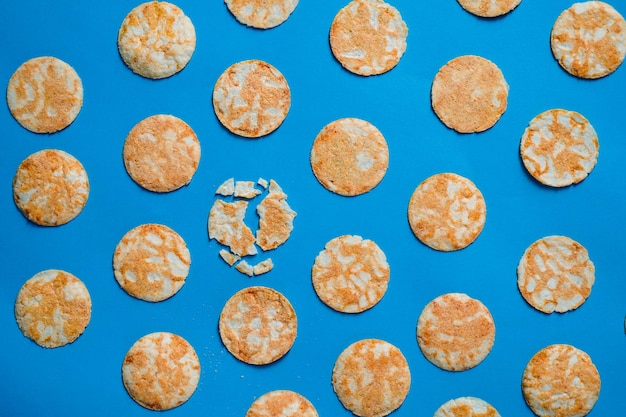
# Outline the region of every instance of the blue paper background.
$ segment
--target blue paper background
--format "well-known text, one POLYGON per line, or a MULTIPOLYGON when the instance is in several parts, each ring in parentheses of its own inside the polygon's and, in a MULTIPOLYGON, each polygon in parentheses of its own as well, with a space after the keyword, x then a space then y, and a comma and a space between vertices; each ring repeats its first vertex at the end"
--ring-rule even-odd
MULTIPOLYGON (((238 24, 221 0, 176 2, 196 25, 197 48, 187 68, 170 78, 151 82, 126 69, 116 49, 117 30, 125 15, 140 2, 122 1, 107 2, 30 0, 0 2, 0 37, 3 41, 0 81, 3 86, 21 63, 35 56, 53 55, 71 64, 82 78, 85 94, 83 108, 73 125, 54 135, 30 134, 13 120, 5 104, 0 111, 0 263, 3 267, 0 282, 0 416, 146 416, 154 413, 139 406, 124 392, 120 368, 125 353, 136 339, 155 330, 179 333, 195 347, 203 367, 199 387, 187 404, 166 413, 172 416, 243 416, 254 399, 272 389, 293 389, 310 399, 321 416, 350 416, 335 397, 330 381, 334 360, 345 347, 362 338, 383 338, 400 348, 409 361, 413 383, 405 403, 393 416, 429 417, 448 399, 469 395, 480 397, 495 406, 503 416, 533 416, 523 400, 520 386, 523 369, 533 353, 552 343, 569 343, 589 353, 602 376, 602 391, 591 416, 622 415, 626 382, 626 338, 624 334, 626 250, 624 218, 626 214, 624 107, 626 103, 626 67, 603 79, 588 81, 569 76, 553 59, 548 39, 554 19, 572 2, 523 0, 517 10, 499 19, 480 19, 462 10, 455 0, 393 2, 409 26, 408 49, 397 67, 384 75, 366 78, 348 73, 333 59, 327 39, 331 21, 347 0, 301 1, 287 23, 263 32, 238 24), (255 180, 259 177, 275 179, 289 195, 289 204, 298 212, 292 237, 271 255, 276 266, 271 273, 250 280, 218 259, 219 245, 207 238, 206 221, 216 187, 227 178, 255 180), (562 189, 542 187, 525 172, 519 157, 519 139, 528 122, 541 111, 559 107, 577 111, 589 119, 599 134, 600 154, 597 167, 582 184, 562 189), (238 362, 222 346, 216 326, 222 305, 235 291, 250 285, 267 285, 280 291, 292 302, 299 319, 298 337, 290 353, 272 365, 257 367, 238 362), (486 198, 488 214, 485 229, 473 245, 455 253, 438 253, 421 244, 410 231, 405 213, 412 190, 426 177, 449 170, 474 180, 486 198), (458 373, 443 372, 424 359, 414 338, 417 319, 426 302, 446 292, 464 292, 482 301, 490 310, 496 322, 496 341, 492 352, 477 368, 458 373), (313 177, 308 158, 313 139, 325 124, 342 117, 357 117, 370 121, 387 137, 391 161, 384 180, 371 193, 347 199, 326 191, 313 177), (220 125, 212 111, 211 94, 216 78, 233 62, 254 58, 267 61, 284 73, 292 90, 292 107, 282 127, 265 138, 250 140, 233 136, 220 125), (313 260, 328 240, 343 234, 356 234, 373 240, 385 251, 392 271, 388 292, 376 307, 357 316, 333 312, 316 298, 309 275, 313 260), (596 267, 596 282, 589 300, 573 313, 547 315, 531 309, 516 288, 516 266, 525 248, 536 239, 553 234, 567 235, 585 245, 596 267), (160 112, 179 116, 195 129, 202 146, 202 160, 190 186, 161 196, 141 189, 126 174, 120 153, 127 133, 141 119, 160 112), (446 128, 430 110, 430 84, 439 67, 458 55, 479 54, 499 65, 510 85, 508 110, 493 128, 480 134, 460 135, 446 128), (187 242, 193 259, 190 274, 183 289, 169 301, 153 304, 134 299, 118 288, 110 264, 116 243, 131 228, 152 221, 173 227, 187 242), (93 301, 92 321, 84 334, 71 345, 49 351, 24 338, 14 321, 13 304, 21 285, 36 272, 51 268, 65 269, 85 281, 93 301), (84 212, 66 226, 41 228, 26 221, 13 204, 11 182, 17 166, 27 155, 44 148, 60 148, 76 156, 86 166, 92 190, 84 212)), ((626 1, 612 0, 615 9, 626 15, 626 1)))

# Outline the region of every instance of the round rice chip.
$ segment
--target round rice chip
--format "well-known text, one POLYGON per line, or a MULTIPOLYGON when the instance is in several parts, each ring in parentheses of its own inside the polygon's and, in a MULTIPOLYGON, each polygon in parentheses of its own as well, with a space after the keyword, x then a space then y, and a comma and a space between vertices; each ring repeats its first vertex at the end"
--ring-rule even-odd
POLYGON ((408 209, 408 217, 411 228, 416 237, 422 242, 433 249, 441 251, 453 251, 462 249, 473 243, 483 229, 486 218, 486 205, 482 194, 470 179, 451 173, 443 173, 434 175, 426 179, 416 188, 411 197, 408 209))
POLYGON ((15 203, 18 208, 27 219, 41 226, 56 226, 66 224, 80 214, 88 199, 90 188, 87 174, 82 164, 70 154, 60 150, 48 149, 36 152, 27 157, 19 166, 13 180, 13 195, 15 203))
POLYGON ((348 313, 357 313, 369 309, 378 303, 386 292, 390 276, 390 270, 384 253, 374 241, 364 239, 360 236, 344 235, 330 240, 316 258, 312 270, 312 280, 316 294, 327 305, 337 311, 348 313))
POLYGON ((253 402, 246 413, 245 417, 274 417, 278 416, 285 417, 318 417, 317 411, 311 402, 306 398, 300 394, 289 390, 275 390, 262 395, 253 402))
POLYGON ((450 400, 443 404, 435 413, 433 417, 500 417, 500 415, 494 407, 482 399, 474 397, 462 397, 450 400))
POLYGON ((146 118, 133 127, 125 141, 123 151, 123 158, 126 169, 131 178, 141 187, 154 192, 170 192, 189 184, 198 167, 201 154, 201 148, 197 136, 191 127, 182 120, 174 116, 161 114, 146 118))
POLYGON ((417 327, 417 339, 419 347, 426 359, 439 368, 450 371, 463 371, 477 366, 485 359, 492 349, 495 339, 495 325, 491 314, 485 305, 478 300, 461 293, 449 293, 437 297, 426 305, 419 317, 417 327))
POLYGON ((49 56, 44 56, 31 59, 25 62, 14 72, 9 81, 7 89, 7 104, 12 115, 20 125, 30 131, 37 133, 54 133, 67 127, 75 120, 83 105, 83 87, 82 82, 75 70, 68 64, 58 58, 49 56))
POLYGON ((286 21, 293 12, 298 4, 298 0, 224 0, 229 10, 240 23, 259 29, 267 29, 275 27, 286 21))
POLYGON ((222 310, 219 321, 219 331, 221 339, 227 349, 234 357, 248 364, 259 365, 269 364, 281 358, 291 349, 297 334, 297 319, 295 311, 286 297, 276 290, 267 287, 253 286, 239 291, 228 300, 222 310))
POLYGON ((127 66, 134 72, 144 77, 152 79, 161 79, 171 76, 180 71, 187 65, 194 52, 196 44, 196 35, 194 26, 190 18, 177 6, 171 3, 163 1, 150 1, 139 5, 130 11, 121 24, 118 35, 118 47, 120 55, 127 66))
POLYGON ((518 278, 517 282, 519 290, 524 299, 534 308, 548 314, 555 311, 561 313, 573 310, 583 304, 590 294, 595 280, 595 268, 584 246, 568 237, 564 236, 548 236, 534 242, 525 251, 518 265, 517 272, 518 278))
POLYGON ((373 339, 363 339, 350 345, 340 354, 335 363, 332 374, 332 382, 333 388, 342 405, 356 415, 362 417, 384 417, 400 407, 404 401, 410 389, 411 377, 409 366, 407 360, 399 349, 393 345, 383 340, 373 339))
POLYGON ((560 14, 553 26, 550 39, 552 52, 555 58, 563 69, 575 76, 588 79, 596 79, 611 74, 623 63, 626 53, 626 21, 611 5, 598 1, 587 1, 574 4, 560 14))
POLYGON ((180 406, 190 398, 196 389, 200 378, 200 366, 199 359, 193 347, 181 336, 167 332, 156 332, 144 336, 137 340, 128 351, 122 365, 122 373, 123 383, 130 396, 140 405, 151 410, 167 410, 180 406))
POLYGON ((595 166, 597 162, 599 146, 598 137, 593 127, 586 118, 576 112, 560 109, 551 109, 536 116, 525 130, 522 136, 520 148, 521 157, 525 167, 531 176, 543 184, 554 187, 563 187, 578 183, 585 179, 595 166))
POLYGON ((522 390, 526 402, 535 414, 541 417, 581 417, 587 415, 593 408, 599 396, 601 384, 600 375, 588 354, 570 345, 564 344, 554 344, 542 349, 534 355, 528 363, 524 371, 522 381, 522 390))
POLYGON ((398 64, 406 49, 407 43, 408 29, 400 13, 396 8, 381 0, 353 0, 340 10, 335 17, 331 25, 329 39, 332 52, 335 57, 346 70, 356 74, 366 76, 382 74, 392 69, 398 64))
POLYGON ((354 196, 366 193, 374 188, 382 181, 389 164, 389 152, 386 140, 379 130, 373 125, 367 121, 355 118, 344 118, 332 122, 325 126, 318 134, 313 144, 310 156, 310 160, 314 175, 323 186, 330 191, 345 196, 354 196))
POLYGON ((513 10, 520 4, 521 0, 458 0, 460 6, 468 12, 480 17, 486 17, 488 18, 501 16, 513 10))
POLYGON ((38 273, 24 283, 19 292, 15 304, 15 316, 18 326, 25 336, 31 339, 40 346, 50 348, 60 347, 73 342, 84 332, 91 319, 91 300, 90 295, 83 282, 70 273, 60 270, 50 269, 38 273))
POLYGON ((233 64, 222 73, 215 84, 213 92, 213 106, 216 115, 221 124, 234 134, 249 138, 257 138, 269 134, 278 128, 283 122, 290 108, 291 100, 291 93, 290 88, 284 76, 274 67, 268 63, 260 60, 247 60, 233 64))
POLYGON ((191 261, 190 253, 183 238, 169 227, 159 224, 144 224, 134 228, 125 234, 116 247, 113 258, 114 276, 118 283, 129 295, 146 301, 157 302, 171 297, 181 289, 189 272, 191 261))
POLYGON ((453 58, 439 70, 434 79, 431 91, 431 104, 436 115, 446 126, 460 133, 482 132, 494 126, 506 110, 509 87, 501 71, 496 64, 482 57, 470 55, 453 58))

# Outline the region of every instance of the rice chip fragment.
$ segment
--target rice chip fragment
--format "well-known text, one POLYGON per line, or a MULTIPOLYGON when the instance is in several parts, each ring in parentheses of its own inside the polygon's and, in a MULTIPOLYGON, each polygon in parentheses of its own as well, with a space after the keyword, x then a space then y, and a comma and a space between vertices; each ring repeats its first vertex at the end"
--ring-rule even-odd
POLYGON ((385 341, 376 339, 363 339, 350 345, 340 354, 335 363, 332 374, 332 383, 334 391, 343 406, 354 414, 361 417, 384 417, 400 407, 404 401, 409 391, 411 380, 411 376, 408 363, 401 351, 393 345, 385 341))
POLYGON ((259 29, 267 29, 275 27, 286 21, 293 12, 298 4, 298 0, 224 0, 229 10, 240 23, 259 29))
POLYGON ((15 316, 18 326, 24 335, 42 347, 53 348, 60 347, 73 342, 84 332, 90 321, 91 315, 91 300, 90 295, 83 282, 70 273, 60 270, 51 269, 39 272, 24 283, 19 292, 15 302, 15 316))
POLYGON ((312 270, 312 280, 316 293, 325 304, 337 311, 348 313, 357 313, 369 309, 378 303, 386 292, 390 276, 390 270, 384 253, 375 242, 358 236, 348 235, 343 235, 330 240, 316 258, 312 270))
POLYGON ((140 405, 151 410, 168 410, 179 406, 188 400, 196 390, 200 376, 200 364, 199 359, 193 347, 185 339, 178 335, 166 332, 155 332, 142 337, 134 343, 125 356, 122 367, 122 375, 124 386, 131 397, 140 405))
POLYGON ((233 202, 226 202, 219 199, 214 202, 209 214, 208 225, 208 230, 210 239, 215 239, 223 245, 228 246, 233 253, 239 256, 255 255, 258 251, 255 245, 255 238, 250 228, 245 224, 244 219, 248 204, 248 202, 241 200, 233 202))
POLYGON ((255 188, 255 181, 235 181, 234 196, 237 197, 251 199, 262 193, 261 191, 255 188))
POLYGON ((219 331, 221 339, 228 351, 236 358, 248 364, 259 365, 269 364, 281 358, 291 349, 297 334, 297 319, 295 311, 286 297, 278 291, 267 287, 253 286, 239 291, 228 300, 222 309, 219 320, 219 331))
POLYGON ((578 183, 584 180, 593 169, 597 162, 599 147, 598 137, 593 127, 587 119, 577 112, 560 109, 552 109, 537 115, 529 124, 522 136, 520 148, 521 157, 525 167, 531 176, 543 184, 554 187, 563 187, 578 183))
POLYGON ((498 17, 510 12, 520 4, 521 0, 458 0, 461 7, 470 13, 482 17, 498 17))
POLYGON ((276 390, 264 394, 255 400, 249 408, 245 416, 246 417, 318 417, 318 413, 312 403, 306 398, 300 394, 293 391, 285 390, 276 390))
POLYGON ((12 115, 20 125, 30 131, 37 133, 54 133, 67 127, 74 121, 81 109, 83 102, 83 87, 81 79, 73 68, 65 62, 55 57, 44 56, 30 59, 22 64, 12 75, 7 86, 7 104, 12 115))
POLYGON ((483 361, 491 350, 495 340, 495 325, 491 314, 485 305, 479 301, 461 293, 449 293, 437 297, 426 305, 419 317, 417 327, 417 339, 419 347, 426 359, 439 368, 450 371, 462 371, 475 367, 483 361))
POLYGON ((548 236, 534 242, 525 251, 518 265, 517 272, 518 278, 517 282, 519 290, 524 299, 534 308, 548 314, 555 311, 561 313, 573 310, 583 304, 590 294, 595 280, 595 268, 584 246, 568 237, 564 236, 548 236))
POLYGON ((256 210, 259 216, 259 228, 256 233, 256 242, 262 250, 266 251, 274 249, 286 242, 290 235, 293 229, 293 221, 297 214, 287 203, 287 195, 274 180, 270 180, 269 192, 263 200, 258 205, 256 210))
POLYGON ((219 186, 218 187, 215 193, 217 195, 227 196, 231 196, 234 195, 235 189, 235 183, 234 178, 230 178, 225 181, 219 186))
POLYGON ((394 68, 399 62, 406 49, 407 43, 408 29, 400 13, 396 8, 381 0, 353 0, 339 11, 332 22, 329 36, 332 53, 342 66, 349 71, 356 74, 366 76, 382 74, 394 68))
POLYGON ((589 79, 601 78, 614 72, 623 62, 626 54, 626 21, 612 6, 607 3, 599 1, 587 1, 574 4, 560 14, 553 26, 550 39, 552 52, 561 67, 574 76, 589 79))
POLYGON ((587 415, 593 408, 599 396, 601 384, 600 374, 587 353, 573 346, 565 344, 555 344, 546 347, 537 352, 526 365, 522 379, 522 390, 526 402, 535 414, 541 417, 581 417, 587 415))
POLYGON ((500 417, 500 415, 494 407, 482 399, 474 397, 462 397, 450 400, 443 404, 435 413, 433 417, 500 417))

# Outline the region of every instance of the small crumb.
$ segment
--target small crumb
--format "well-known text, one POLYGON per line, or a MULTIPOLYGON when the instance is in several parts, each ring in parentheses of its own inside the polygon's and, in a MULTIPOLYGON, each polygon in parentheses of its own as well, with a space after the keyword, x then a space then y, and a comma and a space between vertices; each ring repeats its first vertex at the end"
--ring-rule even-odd
POLYGON ((268 185, 268 181, 267 180, 263 178, 259 178, 257 182, 258 185, 265 189, 267 189, 268 185))

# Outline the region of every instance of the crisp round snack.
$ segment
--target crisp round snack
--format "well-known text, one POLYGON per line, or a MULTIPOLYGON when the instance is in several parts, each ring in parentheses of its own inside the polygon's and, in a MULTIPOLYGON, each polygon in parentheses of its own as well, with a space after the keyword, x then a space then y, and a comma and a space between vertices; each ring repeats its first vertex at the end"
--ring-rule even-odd
POLYGON ((377 75, 387 72, 396 66, 399 62, 406 49, 408 32, 407 26, 398 10, 389 4, 379 0, 353 0, 338 12, 331 25, 329 39, 332 52, 335 57, 344 68, 353 73, 364 76, 377 75))
POLYGON ((408 362, 399 349, 386 341, 375 339, 365 339, 356 342, 347 347, 336 360, 332 374, 332 383, 334 391, 343 406, 354 414, 361 417, 384 417, 400 407, 404 401, 410 389, 411 377, 408 362))
POLYGON ((524 299, 534 308, 545 313, 558 312, 562 313, 576 309, 588 298, 595 280, 595 268, 584 246, 568 237, 564 236, 548 236, 534 242, 525 251, 518 265, 517 272, 518 278, 517 282, 519 290, 524 299))
POLYGON ((134 343, 125 356, 122 366, 122 375, 124 386, 131 397, 140 405, 151 410, 168 410, 179 406, 188 400, 197 388, 200 376, 200 365, 198 357, 194 349, 185 339, 178 335, 166 332, 155 332, 142 337, 134 343))
POLYGON ((389 151, 385 138, 375 126, 364 120, 353 118, 344 118, 332 122, 325 126, 318 134, 313 144, 310 156, 310 160, 314 175, 323 186, 330 191, 346 196, 356 196, 370 191, 382 181, 389 164, 389 151))
POLYGON ((611 5, 598 1, 586 1, 588 2, 575 3, 560 14, 553 26, 550 39, 552 52, 555 58, 563 69, 575 76, 588 79, 596 79, 611 74, 622 64, 626 54, 626 21, 611 5))
POLYGON ((411 197, 408 209, 408 217, 411 228, 416 237, 426 245, 436 250, 445 251, 453 251, 462 249, 473 243, 483 229, 486 218, 486 205, 482 194, 469 179, 453 173, 444 173, 434 175, 426 179, 416 188, 411 197))
POLYGON ((260 29, 267 29, 275 27, 286 21, 295 9, 298 4, 298 0, 224 0, 229 10, 240 23, 260 29))
POLYGON ((529 173, 540 182, 546 185, 554 187, 562 187, 581 182, 585 179, 595 166, 597 162, 599 146, 598 137, 593 127, 586 118, 576 112, 560 109, 551 109, 536 116, 525 130, 522 136, 520 150, 523 163, 529 173))
POLYGON ((90 295, 83 282, 70 273, 60 270, 51 269, 40 272, 25 282, 18 294, 15 304, 15 316, 18 326, 25 336, 29 338, 42 347, 53 348, 59 347, 73 342, 82 334, 90 322, 91 314, 91 300, 90 295))
POLYGON ((159 224, 144 224, 134 228, 125 234, 116 247, 113 258, 114 275, 119 285, 131 296, 147 301, 155 302, 164 300, 176 294, 184 284, 189 271, 191 260, 190 253, 183 238, 169 227, 159 224))
POLYGON ((160 79, 168 77, 182 70, 188 63, 194 53, 196 42, 195 28, 190 18, 177 6, 171 3, 163 1, 150 1, 139 5, 130 11, 121 24, 118 35, 118 47, 120 55, 127 66, 134 72, 144 77, 154 79, 160 79))
POLYGON ((80 214, 88 199, 90 188, 86 171, 80 162, 70 154, 60 150, 46 149, 32 154, 22 161, 18 168, 13 180, 13 196, 16 205, 27 219, 39 225, 46 226, 56 226, 66 224, 80 214))
POLYGON ((450 400, 443 404, 435 413, 433 417, 500 417, 500 415, 495 408, 484 400, 474 397, 462 397, 450 400))
POLYGON ((541 417, 581 417, 587 415, 595 405, 600 392, 601 382, 599 373, 588 354, 570 345, 564 344, 555 344, 542 349, 534 355, 528 363, 524 371, 522 381, 522 390, 526 402, 535 414, 541 417))
POLYGON ((262 365, 271 363, 282 357, 291 349, 297 334, 297 319, 294 309, 286 297, 274 289, 260 286, 253 286, 241 290, 232 296, 226 303, 220 315, 219 324, 219 332, 223 343, 230 353, 238 359, 249 364, 262 365))
POLYGON ((306 398, 300 394, 289 390, 278 390, 271 391, 261 396, 254 401, 246 413, 245 417, 274 417, 278 416, 285 417, 318 417, 318 413, 312 403, 306 398))
POLYGON ((438 118, 448 127, 460 133, 482 132, 494 126, 506 110, 509 87, 500 69, 492 62, 482 57, 469 55, 455 58, 440 68, 433 81, 431 92, 431 101, 432 107, 438 118))
POLYGON ((257 138, 269 134, 278 128, 285 119, 290 108, 291 100, 291 93, 290 88, 284 76, 274 67, 268 63, 260 60, 248 60, 233 64, 222 73, 215 84, 213 92, 213 105, 215 113, 221 124, 234 134, 249 138, 257 138))
POLYGON ((135 182, 145 189, 155 192, 170 192, 190 183, 198 167, 201 154, 201 148, 197 136, 190 126, 176 116, 159 114, 149 117, 136 124, 129 133, 125 141, 123 151, 123 159, 127 172, 135 182))
POLYGON ((492 349, 495 339, 495 324, 489 311, 483 303, 464 294, 458 293, 448 293, 438 297, 427 304, 420 315, 417 325, 417 339, 419 347, 426 359, 441 369, 452 371, 462 371, 475 367, 483 361, 492 349))
POLYGON ((470 13, 482 17, 495 17, 503 15, 510 12, 520 4, 521 0, 457 0, 461 7, 470 13))
POLYGON ((348 313, 357 313, 369 309, 379 302, 386 292, 390 276, 390 270, 384 253, 374 241, 364 239, 360 236, 344 235, 330 240, 316 258, 312 270, 312 280, 315 291, 319 298, 327 305, 337 311, 348 313))
POLYGON ((82 82, 75 70, 68 64, 58 58, 47 56, 30 59, 22 64, 12 75, 7 86, 7 104, 12 115, 20 125, 30 131, 37 133, 52 133, 64 129, 74 121, 81 109, 83 102, 83 87, 82 82))

